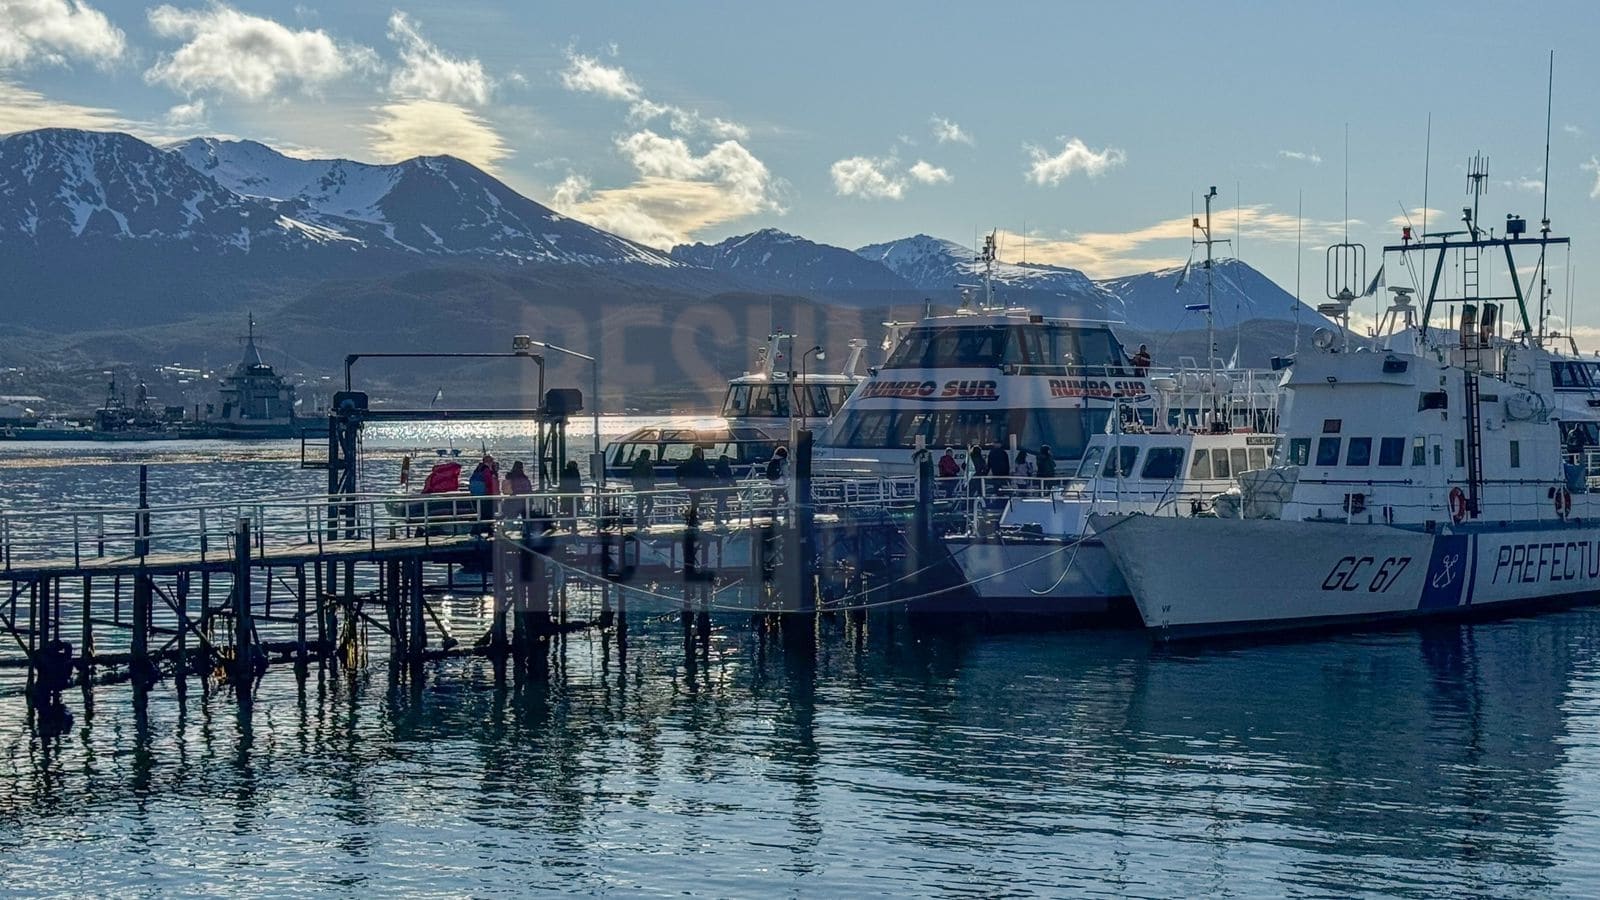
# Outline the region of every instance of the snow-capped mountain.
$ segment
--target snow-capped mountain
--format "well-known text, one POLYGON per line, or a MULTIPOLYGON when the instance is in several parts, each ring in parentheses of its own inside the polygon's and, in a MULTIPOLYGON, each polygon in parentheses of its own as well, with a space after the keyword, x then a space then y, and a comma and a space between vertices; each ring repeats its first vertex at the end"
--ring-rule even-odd
POLYGON ((807 292, 832 293, 867 291, 915 291, 915 287, 879 263, 864 258, 846 249, 818 243, 771 228, 733 237, 713 245, 699 243, 674 247, 670 254, 674 259, 689 265, 781 282, 791 288, 807 292))
MULTIPOLYGON (((1202 264, 1193 264, 1184 279, 1182 266, 1100 281, 1099 285, 1121 299, 1127 323, 1137 329, 1170 331, 1175 328, 1204 328, 1204 312, 1185 308, 1206 303, 1206 273, 1202 264)), ((1257 270, 1240 260, 1224 259, 1215 262, 1212 271, 1211 305, 1215 327, 1231 327, 1239 322, 1265 319, 1295 322, 1297 302, 1293 296, 1257 270)), ((1306 304, 1299 304, 1299 322, 1306 326, 1326 326, 1331 324, 1306 304)))
POLYGON ((330 232, 371 246, 422 254, 499 257, 522 262, 600 265, 619 263, 673 265, 668 255, 565 217, 523 196, 477 168, 453 157, 421 157, 390 165, 374 165, 340 159, 310 160, 291 158, 256 142, 195 138, 172 147, 172 153, 236 193, 292 204, 298 218, 330 232))
POLYGON ((35 247, 107 240, 180 244, 196 252, 243 252, 268 247, 279 251, 304 242, 304 232, 294 227, 274 204, 239 196, 183 164, 182 160, 126 134, 86 132, 68 129, 46 129, 0 137, 0 241, 16 253, 35 247))
MULTIPOLYGON (((973 285, 981 282, 984 267, 974 250, 949 240, 920 234, 907 238, 861 247, 856 252, 859 256, 880 263, 922 290, 950 291, 958 285, 973 285)), ((1099 290, 1091 279, 1074 269, 1044 265, 996 262, 993 269, 993 279, 998 284, 1030 290, 1043 290, 1094 295, 1099 290)))

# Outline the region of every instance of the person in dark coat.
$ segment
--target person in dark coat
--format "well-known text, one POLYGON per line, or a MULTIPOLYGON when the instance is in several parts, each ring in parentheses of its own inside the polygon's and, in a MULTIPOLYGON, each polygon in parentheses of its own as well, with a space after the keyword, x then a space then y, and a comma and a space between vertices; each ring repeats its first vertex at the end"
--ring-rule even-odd
POLYGON ((579 497, 583 490, 581 473, 576 461, 568 460, 561 472, 558 482, 558 493, 571 496, 565 497, 561 500, 563 516, 570 519, 570 530, 575 533, 578 529, 577 520, 579 497))
POLYGON ((650 492, 656 488, 656 484, 654 464, 649 450, 642 450, 630 466, 629 473, 631 483, 636 495, 636 508, 640 525, 645 524, 653 510, 654 498, 650 492))
POLYGON ((711 468, 705 459, 703 448, 696 446, 692 449, 690 457, 677 467, 675 473, 678 486, 688 491, 688 510, 690 514, 697 515, 702 491, 713 483, 713 474, 711 468))
POLYGON ((727 511, 729 499, 736 489, 737 481, 733 471, 730 457, 724 453, 719 455, 718 459, 714 465, 712 471, 716 502, 716 521, 718 525, 725 524, 728 518, 727 511))
POLYGON ((1056 461, 1049 446, 1041 445, 1036 461, 1036 475, 1041 479, 1052 479, 1056 477, 1056 461))

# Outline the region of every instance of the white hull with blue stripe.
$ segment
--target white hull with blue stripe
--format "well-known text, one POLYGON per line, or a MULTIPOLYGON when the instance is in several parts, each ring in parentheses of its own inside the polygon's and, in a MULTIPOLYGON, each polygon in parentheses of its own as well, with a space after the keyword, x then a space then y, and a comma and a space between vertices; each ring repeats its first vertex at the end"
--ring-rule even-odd
POLYGON ((1503 613, 1522 606, 1600 599, 1600 523, 1550 521, 1427 531, 1423 527, 1263 520, 1133 517, 1096 517, 1094 525, 1129 585, 1143 622, 1162 639, 1318 628, 1414 618, 1503 613))

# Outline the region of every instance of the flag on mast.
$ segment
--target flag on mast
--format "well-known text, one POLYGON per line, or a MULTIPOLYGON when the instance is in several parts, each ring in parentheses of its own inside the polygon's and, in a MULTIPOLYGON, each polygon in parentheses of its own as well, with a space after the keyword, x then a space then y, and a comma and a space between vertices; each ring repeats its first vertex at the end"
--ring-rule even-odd
POLYGON ((1365 291, 1361 296, 1364 297, 1371 297, 1377 294, 1378 290, 1384 285, 1384 266, 1382 264, 1365 291))

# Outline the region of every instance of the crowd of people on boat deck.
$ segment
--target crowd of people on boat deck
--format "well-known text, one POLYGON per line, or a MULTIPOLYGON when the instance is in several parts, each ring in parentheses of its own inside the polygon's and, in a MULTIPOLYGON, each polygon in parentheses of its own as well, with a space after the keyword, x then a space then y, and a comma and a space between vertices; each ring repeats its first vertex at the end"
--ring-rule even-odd
POLYGON ((964 482, 968 487, 967 494, 986 494, 992 492, 1027 490, 1031 489, 1048 490, 1051 481, 1059 477, 1057 462, 1049 445, 1042 445, 1036 453, 1020 447, 1013 456, 1001 443, 995 442, 985 447, 976 443, 968 449, 964 459, 956 459, 956 447, 947 447, 936 462, 935 469, 942 496, 955 496, 964 482))

